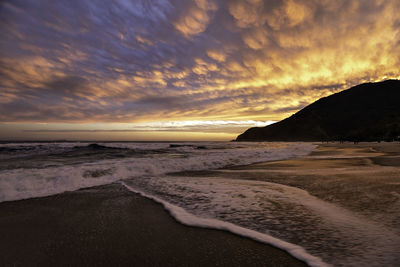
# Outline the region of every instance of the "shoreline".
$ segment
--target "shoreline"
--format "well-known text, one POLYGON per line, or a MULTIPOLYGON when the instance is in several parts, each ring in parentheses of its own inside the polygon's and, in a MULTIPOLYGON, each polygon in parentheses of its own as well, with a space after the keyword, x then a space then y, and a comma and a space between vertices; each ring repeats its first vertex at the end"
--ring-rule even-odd
POLYGON ((310 254, 302 247, 274 237, 265 233, 259 232, 233 224, 229 222, 216 219, 205 218, 199 217, 188 212, 182 208, 174 205, 157 197, 150 195, 138 190, 134 189, 122 181, 123 185, 130 191, 162 205, 167 212, 179 223, 186 226, 204 229, 210 229, 222 231, 262 243, 284 251, 293 257, 309 266, 329 266, 321 259, 310 254))
MULTIPOLYGON (((294 233, 288 241, 303 247, 313 255, 318 256, 328 263, 356 266, 357 261, 360 264, 373 264, 383 266, 397 266, 393 263, 400 261, 397 248, 400 241, 400 230, 397 223, 400 217, 400 143, 370 143, 348 144, 333 143, 335 144, 318 144, 317 148, 309 155, 295 158, 257 163, 240 166, 234 166, 206 172, 198 171, 190 171, 171 174, 171 176, 184 177, 223 179, 246 181, 254 183, 258 181, 281 187, 287 186, 294 189, 299 189, 321 203, 311 207, 322 213, 325 223, 333 225, 333 232, 339 234, 347 229, 354 229, 342 235, 339 247, 346 247, 351 251, 355 250, 352 256, 346 259, 339 259, 343 256, 334 244, 336 239, 335 234, 330 239, 328 229, 325 234, 317 234, 309 240, 305 240, 301 233, 294 233), (377 245, 372 245, 369 240, 373 240, 377 245), (327 240, 319 244, 317 240, 327 240), (328 254, 333 250, 336 254, 328 254), (331 211, 326 213, 326 209, 331 211)), ((274 231, 277 237, 284 228, 270 225, 268 229, 274 231)))
MULTIPOLYGON (((134 262, 144 266, 192 266, 209 265, 286 266, 307 266, 304 262, 295 258, 283 249, 257 241, 257 238, 247 237, 229 229, 203 226, 187 226, 162 203, 147 196, 140 196, 122 184, 113 183, 63 193, 51 196, 4 202, 0 203, 0 235, 7 237, 0 244, 0 265, 54 265, 57 259, 67 265, 130 265, 134 262), (190 246, 190 255, 181 252, 190 246), (111 218, 117 214, 122 220, 117 221, 111 218), (144 219, 140 212, 151 213, 144 219), (131 222, 135 221, 129 228, 126 221, 131 222), (107 231, 116 233, 116 237, 109 233, 105 235, 107 231), (72 228, 84 229, 81 233, 72 228), (67 251, 68 256, 61 255, 67 251), (164 230, 159 231, 160 225, 164 230)), ((191 171, 172 174, 174 175, 200 177, 215 176, 222 178, 260 180, 304 189, 320 199, 368 216, 363 207, 354 202, 367 195, 370 188, 363 187, 364 179, 369 183, 371 172, 388 181, 397 183, 400 164, 400 143, 362 143, 356 144, 320 143, 310 155, 283 160, 270 161, 207 171, 191 171), (342 175, 354 180, 356 187, 342 188, 338 191, 336 181, 342 175), (314 183, 324 176, 324 183, 314 183), (362 175, 367 175, 361 181, 362 175)), ((378 195, 380 199, 364 200, 358 204, 368 205, 371 200, 381 210, 374 219, 381 221, 380 216, 385 219, 393 210, 385 207, 392 196, 378 195)), ((381 223, 392 229, 391 219, 381 223)))
POLYGON ((258 266, 307 266, 302 262, 296 259, 283 250, 243 237, 224 231, 187 226, 179 223, 158 203, 133 193, 119 184, 112 184, 93 187, 46 197, 0 203, 0 234, 2 238, 0 245, 0 265, 6 266, 23 265, 65 266, 70 265, 93 265, 100 266, 113 265, 126 266, 134 264, 140 266, 222 266, 235 265, 258 266))

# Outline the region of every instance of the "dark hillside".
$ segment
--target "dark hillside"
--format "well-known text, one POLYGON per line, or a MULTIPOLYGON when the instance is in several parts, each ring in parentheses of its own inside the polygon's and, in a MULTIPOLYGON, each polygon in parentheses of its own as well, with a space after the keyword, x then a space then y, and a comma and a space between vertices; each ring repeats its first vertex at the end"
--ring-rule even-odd
POLYGON ((397 139, 400 135, 400 80, 388 80, 383 82, 362 84, 324 98, 322 98, 299 111, 290 117, 274 124, 261 128, 257 127, 248 129, 247 131, 237 137, 237 141, 314 141, 337 140, 365 141, 386 140, 390 140, 397 139))

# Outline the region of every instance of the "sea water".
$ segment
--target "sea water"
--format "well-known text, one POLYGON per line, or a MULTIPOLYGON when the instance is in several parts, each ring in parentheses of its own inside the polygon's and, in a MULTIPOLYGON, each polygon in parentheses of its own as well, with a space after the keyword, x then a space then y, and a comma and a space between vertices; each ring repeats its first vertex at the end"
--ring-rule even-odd
POLYGON ((194 226, 221 229, 279 247, 312 266, 395 266, 399 259, 399 239, 398 232, 344 208, 314 197, 302 189, 272 182, 233 178, 215 175, 207 175, 207 171, 239 165, 298 157, 308 155, 317 145, 310 143, 243 143, 221 142, 163 142, 99 143, 69 143, 12 143, 0 145, 0 201, 9 201, 50 195, 108 183, 119 182, 131 191, 152 199, 162 204, 176 219, 182 223, 194 226), (203 171, 203 175, 182 175, 186 171, 203 171))

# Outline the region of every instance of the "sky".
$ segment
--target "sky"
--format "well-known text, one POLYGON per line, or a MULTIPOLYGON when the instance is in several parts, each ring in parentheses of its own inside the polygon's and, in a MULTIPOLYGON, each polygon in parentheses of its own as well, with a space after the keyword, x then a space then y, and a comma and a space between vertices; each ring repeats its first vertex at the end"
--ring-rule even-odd
POLYGON ((231 140, 249 127, 267 125, 285 118, 318 99, 361 83, 400 78, 400 0, 239 0, 90 0, 0 0, 0 140, 231 140))

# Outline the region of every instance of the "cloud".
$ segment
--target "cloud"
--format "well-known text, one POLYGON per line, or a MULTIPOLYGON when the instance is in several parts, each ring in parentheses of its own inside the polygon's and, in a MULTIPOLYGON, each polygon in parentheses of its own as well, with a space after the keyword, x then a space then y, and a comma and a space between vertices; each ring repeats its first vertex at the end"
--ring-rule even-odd
POLYGON ((54 93, 71 96, 78 96, 82 95, 91 94, 92 93, 90 89, 91 88, 87 88, 87 81, 85 78, 77 76, 66 76, 58 78, 49 81, 44 84, 44 88, 48 90, 50 94, 51 93, 54 93))
POLYGON ((217 120, 203 121, 197 120, 199 121, 169 121, 161 122, 139 123, 113 125, 111 129, 100 128, 96 125, 82 127, 73 129, 48 129, 46 124, 39 129, 24 129, 23 132, 32 133, 102 133, 125 132, 193 132, 216 133, 237 133, 238 131, 242 131, 250 127, 262 127, 276 122, 274 121, 256 121, 252 120, 246 121, 227 121, 217 120))
POLYGON ((197 35, 205 31, 207 27, 210 22, 212 14, 218 8, 216 4, 211 0, 195 0, 190 6, 181 13, 177 20, 174 24, 176 29, 180 32, 187 37, 192 37, 193 35, 197 35))
POLYGON ((253 30, 248 32, 249 33, 244 34, 243 39, 247 46, 255 50, 258 50, 263 48, 266 47, 269 42, 268 35, 268 33, 262 28, 257 28, 253 30))
POLYGON ((227 55, 224 53, 220 51, 214 50, 208 50, 210 51, 206 51, 207 55, 211 58, 219 62, 224 62, 226 59, 227 55))
POLYGON ((231 15, 235 18, 235 21, 238 27, 243 28, 248 28, 254 26, 259 26, 264 24, 266 19, 263 13, 264 7, 264 1, 250 1, 252 0, 246 1, 233 1, 229 3, 229 11, 231 15))
POLYGON ((247 121, 252 120, 262 121, 282 119, 319 98, 363 82, 399 77, 400 51, 400 2, 395 0, 336 0, 288 0, 194 1, 118 0, 105 3, 89 1, 40 1, 28 0, 23 2, 13 1, 0 1, 0 118, 1 122, 135 122, 197 120, 247 121))
POLYGON ((269 26, 275 30, 279 30, 282 28, 287 28, 294 27, 307 21, 311 19, 313 15, 313 9, 314 5, 309 5, 308 6, 309 2, 297 0, 284 0, 280 8, 274 9, 272 13, 267 15, 267 19, 269 26))

